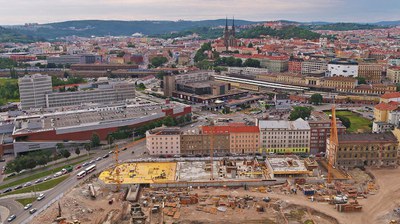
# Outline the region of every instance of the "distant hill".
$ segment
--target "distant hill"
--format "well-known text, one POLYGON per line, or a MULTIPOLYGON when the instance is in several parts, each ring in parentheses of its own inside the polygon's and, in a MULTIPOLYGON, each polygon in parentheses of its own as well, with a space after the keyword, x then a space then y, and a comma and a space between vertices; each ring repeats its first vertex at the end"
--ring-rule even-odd
POLYGON ((257 26, 252 28, 244 30, 238 34, 238 37, 243 38, 257 38, 261 36, 267 36, 267 35, 284 39, 296 38, 305 39, 318 39, 321 35, 317 33, 311 31, 297 26, 286 26, 281 29, 273 29, 269 27, 259 26, 257 26))
POLYGON ((383 21, 375 23, 373 23, 374 25, 385 26, 399 26, 400 24, 400 20, 396 21, 383 21))
MULTIPOLYGON (((26 27, 24 26, 14 26, 13 28, 24 34, 44 38, 49 40, 73 35, 85 37, 96 36, 105 36, 109 35, 116 36, 129 36, 138 32, 147 35, 163 34, 166 33, 177 32, 202 27, 210 27, 225 26, 225 19, 219 19, 218 20, 186 21, 121 21, 88 20, 70 21, 55 23, 44 24, 26 27)), ((253 24, 257 22, 241 20, 235 20, 235 25, 244 25, 253 24)), ((229 19, 229 25, 233 22, 229 19)))
POLYGON ((17 31, 11 29, 5 28, 0 26, 0 43, 9 42, 10 42, 29 43, 37 41, 38 39, 29 35, 23 34, 17 31))
POLYGON ((339 31, 358 30, 376 29, 381 28, 386 28, 386 26, 373 24, 369 24, 351 23, 326 23, 320 22, 318 23, 310 24, 306 25, 302 25, 303 28, 311 30, 328 30, 339 31))

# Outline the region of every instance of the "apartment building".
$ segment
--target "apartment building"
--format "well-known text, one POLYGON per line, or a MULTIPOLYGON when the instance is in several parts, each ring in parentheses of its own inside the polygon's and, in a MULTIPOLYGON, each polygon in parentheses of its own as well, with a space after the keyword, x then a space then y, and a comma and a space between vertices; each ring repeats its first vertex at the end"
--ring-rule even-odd
POLYGON ((300 118, 294 121, 277 120, 279 121, 269 120, 260 120, 258 124, 260 131, 260 136, 261 152, 278 153, 310 153, 310 127, 307 121, 300 118))
POLYGON ((382 74, 382 69, 383 71, 382 65, 375 63, 360 63, 358 67, 358 77, 361 77, 366 79, 367 83, 379 83, 381 82, 382 74))
POLYGON ((395 67, 391 67, 387 69, 387 78, 393 82, 394 83, 400 83, 400 66, 393 66, 395 67))
POLYGON ((387 103, 380 103, 374 107, 374 121, 379 122, 388 122, 389 118, 389 113, 398 109, 399 105, 399 103, 395 102, 391 102, 387 103))
MULTIPOLYGON (((326 140, 330 137, 331 121, 330 117, 325 113, 320 111, 312 111, 310 118, 308 119, 308 123, 310 127, 310 154, 314 154, 327 151, 326 150, 326 140)), ((337 128, 338 134, 344 134, 346 130, 346 127, 342 125, 341 121, 337 118, 337 128)))
POLYGON ((243 154, 254 153, 259 149, 259 128, 256 126, 246 126, 243 124, 235 124, 237 125, 219 126, 203 126, 202 129, 203 134, 209 134, 214 133, 214 135, 223 134, 229 134, 230 149, 230 153, 239 153, 243 154))
POLYGON ((288 71, 291 73, 301 73, 302 64, 304 60, 300 58, 290 58, 288 64, 288 71))
POLYGON ((327 62, 322 60, 306 60, 308 61, 303 61, 301 64, 301 73, 304 74, 314 74, 319 73, 317 74, 325 73, 327 70, 327 62))
POLYGON ((21 104, 21 108, 25 110, 33 108, 46 108, 46 94, 47 94, 52 92, 52 84, 51 77, 47 75, 35 74, 33 75, 27 75, 23 77, 18 80, 20 96, 21 104))
POLYGON ((180 154, 180 138, 181 132, 179 128, 170 128, 160 127, 162 128, 157 128, 146 132, 146 147, 148 150, 150 155, 171 155, 180 154))

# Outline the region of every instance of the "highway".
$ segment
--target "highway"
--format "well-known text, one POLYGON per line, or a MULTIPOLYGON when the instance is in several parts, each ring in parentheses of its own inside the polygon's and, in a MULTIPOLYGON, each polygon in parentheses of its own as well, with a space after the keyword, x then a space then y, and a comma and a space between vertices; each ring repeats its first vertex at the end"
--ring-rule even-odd
MULTIPOLYGON (((59 196, 63 193, 67 193, 71 189, 79 183, 82 182, 91 176, 91 174, 79 180, 75 177, 79 170, 74 170, 67 179, 52 189, 48 191, 45 195, 46 197, 41 201, 36 201, 31 204, 33 204, 32 208, 36 208, 39 211, 46 206, 53 200, 59 196)), ((28 211, 23 210, 23 207, 17 205, 17 202, 9 202, 13 199, 0 199, 0 204, 5 206, 10 209, 10 215, 14 214, 18 217, 10 223, 29 223, 31 215, 28 211)), ((145 149, 145 141, 139 141, 136 145, 127 147, 129 149, 125 151, 120 151, 119 155, 119 159, 128 160, 133 158, 142 156, 145 149), (132 150, 136 151, 132 154, 132 150)), ((110 157, 101 160, 96 163, 97 168, 94 174, 98 174, 111 165, 115 160, 114 154, 111 154, 110 157)), ((108 153, 109 152, 105 150, 98 154, 99 157, 108 153)), ((125 146, 121 146, 119 148, 121 149, 125 146)))

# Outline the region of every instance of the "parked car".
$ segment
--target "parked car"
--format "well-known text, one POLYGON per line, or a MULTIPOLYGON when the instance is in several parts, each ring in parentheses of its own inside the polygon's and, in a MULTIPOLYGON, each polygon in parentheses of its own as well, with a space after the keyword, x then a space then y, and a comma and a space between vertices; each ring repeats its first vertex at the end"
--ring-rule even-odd
POLYGON ((26 169, 22 169, 24 170, 19 171, 19 174, 22 174, 28 171, 26 169))
POLYGON ((268 197, 264 197, 263 200, 265 202, 270 202, 272 200, 268 197))
POLYGON ((7 160, 3 159, 0 159, 0 162, 5 162, 7 160))
POLYGON ((20 189, 24 186, 20 185, 17 185, 19 186, 15 186, 14 189, 15 190, 20 189))
POLYGON ((77 171, 79 169, 82 168, 82 165, 78 165, 76 168, 77 171))
POLYGON ((88 164, 91 164, 95 163, 95 160, 91 160, 88 164))
POLYGON ((45 181, 49 180, 53 178, 52 176, 46 176, 48 177, 44 178, 44 182, 45 181))
POLYGON ((32 214, 36 212, 37 210, 38 209, 34 208, 30 210, 29 213, 32 214))
POLYGON ((100 157, 96 158, 96 161, 100 161, 102 158, 103 157, 100 157))
POLYGON ((27 210, 32 207, 32 204, 28 203, 30 204, 25 205, 24 210, 27 210))
POLYGON ((108 154, 110 154, 115 153, 113 151, 109 151, 108 154))
POLYGON ((28 182, 24 184, 23 187, 27 187, 32 185, 32 183, 30 182, 28 182))
POLYGON ((10 215, 7 220, 8 222, 12 222, 15 218, 16 220, 16 215, 14 214, 12 215, 10 215))
POLYGON ((109 154, 105 154, 103 157, 104 158, 108 158, 109 156, 109 154))
POLYGON ((33 183, 37 184, 43 182, 43 179, 38 179, 33 183))
POLYGON ((55 178, 60 176, 64 173, 61 171, 58 172, 53 175, 54 179, 55 178))
POLYGON ((128 148, 123 148, 122 151, 126 151, 127 149, 128 148))
POLYGON ((81 165, 84 167, 90 165, 88 164, 90 163, 86 162, 81 165))
POLYGON ((7 188, 7 189, 2 192, 4 193, 11 192, 12 190, 12 188, 7 188))
POLYGON ((40 194, 37 199, 39 201, 43 200, 45 197, 45 195, 44 194, 40 194))

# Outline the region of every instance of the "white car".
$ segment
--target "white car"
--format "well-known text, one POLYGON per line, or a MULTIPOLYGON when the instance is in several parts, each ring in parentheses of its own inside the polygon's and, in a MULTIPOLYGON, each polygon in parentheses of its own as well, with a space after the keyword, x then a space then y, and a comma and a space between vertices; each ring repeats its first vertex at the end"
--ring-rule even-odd
POLYGON ((40 194, 38 198, 36 199, 39 201, 43 200, 45 197, 45 195, 44 194, 40 194))
POLYGON ((27 187, 32 185, 32 183, 30 182, 28 182, 24 184, 23 187, 27 187))
POLYGON ((32 207, 32 204, 27 204, 26 206, 25 204, 24 210, 27 210, 32 207))

